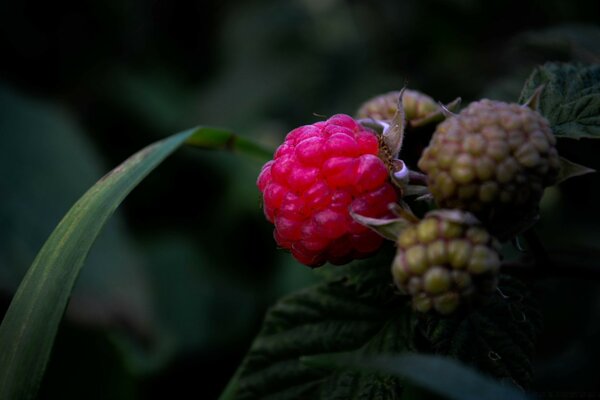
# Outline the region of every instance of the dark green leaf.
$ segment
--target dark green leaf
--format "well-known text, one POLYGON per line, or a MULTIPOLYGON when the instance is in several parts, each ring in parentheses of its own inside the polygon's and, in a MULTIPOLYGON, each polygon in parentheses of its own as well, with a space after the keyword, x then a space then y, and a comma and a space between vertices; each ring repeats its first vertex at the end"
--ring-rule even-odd
POLYGON ((450 399, 461 400, 478 400, 482 399, 491 400, 524 400, 530 398, 521 391, 515 388, 496 381, 452 359, 433 355, 415 354, 358 357, 352 354, 335 354, 308 357, 303 360, 306 364, 318 367, 340 370, 352 369, 356 370, 382 373, 406 379, 430 391, 450 399))
POLYGON ((517 283, 503 281, 501 287, 508 299, 496 293, 485 306, 467 313, 458 313, 450 317, 414 315, 410 308, 408 299, 395 293, 389 271, 389 260, 384 260, 377 264, 358 263, 333 272, 327 282, 283 299, 269 311, 259 335, 249 351, 237 380, 229 386, 237 393, 228 393, 229 398, 244 399, 273 398, 284 399, 300 398, 394 398, 402 394, 402 383, 394 377, 354 371, 328 371, 312 367, 301 361, 302 357, 328 353, 345 352, 358 356, 396 354, 409 351, 433 352, 450 355, 476 367, 493 376, 523 385, 529 383, 531 376, 530 360, 538 317, 528 302, 525 289, 517 283))
POLYGON ((549 121, 556 136, 576 139, 583 138, 600 138, 600 65, 592 65, 588 66, 556 63, 549 63, 535 69, 526 82, 521 94, 520 101, 522 103, 529 99, 540 85, 545 84, 545 88, 540 99, 539 110, 549 121))
POLYGON ((228 131, 223 129, 211 129, 206 131, 201 135, 192 135, 187 140, 187 144, 193 146, 205 149, 214 150, 228 150, 257 158, 262 161, 267 161, 273 157, 273 151, 243 137, 235 135, 228 131))
POLYGON ((255 155, 265 154, 227 131, 210 128, 194 128, 150 145, 134 155, 102 178, 72 207, 50 236, 40 251, 19 287, 0 326, 0 399, 26 399, 34 397, 46 366, 58 327, 78 274, 93 243, 107 220, 130 191, 149 173, 177 148, 189 140, 194 144, 237 150, 255 155))
POLYGON ((535 339, 541 324, 541 316, 533 303, 525 286, 514 279, 502 275, 498 291, 483 305, 469 313, 445 318, 431 314, 420 322, 419 327, 425 341, 421 350, 447 355, 461 360, 495 377, 508 380, 524 387, 530 385, 533 375, 531 359, 533 354, 535 339))
POLYGON ((415 321, 410 312, 406 299, 395 294, 389 276, 389 259, 379 264, 358 263, 335 272, 328 282, 304 290, 280 300, 269 312, 261 330, 243 364, 238 380, 229 386, 228 398, 245 399, 290 399, 307 398, 314 399, 391 398, 400 391, 399 381, 393 378, 382 377, 350 371, 325 371, 307 366, 301 362, 300 357, 308 355, 333 352, 352 351, 362 354, 398 353, 412 349, 412 334, 415 321))

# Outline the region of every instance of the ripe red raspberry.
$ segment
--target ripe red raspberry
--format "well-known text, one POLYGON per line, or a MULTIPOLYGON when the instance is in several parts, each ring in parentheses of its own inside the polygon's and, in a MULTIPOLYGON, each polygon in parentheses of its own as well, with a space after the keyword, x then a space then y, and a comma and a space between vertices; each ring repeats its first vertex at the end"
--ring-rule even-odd
POLYGON ((383 241, 382 237, 351 219, 349 210, 364 216, 381 218, 389 215, 388 204, 397 201, 397 195, 390 182, 387 168, 378 155, 379 149, 377 135, 358 124, 355 120, 346 115, 338 114, 333 116, 326 121, 300 127, 292 130, 275 153, 274 159, 265 164, 257 180, 258 187, 263 194, 264 212, 267 219, 275 225, 274 236, 278 245, 285 249, 289 249, 295 258, 302 263, 314 267, 319 266, 328 261, 334 264, 344 264, 353 259, 366 257, 378 249, 383 241))

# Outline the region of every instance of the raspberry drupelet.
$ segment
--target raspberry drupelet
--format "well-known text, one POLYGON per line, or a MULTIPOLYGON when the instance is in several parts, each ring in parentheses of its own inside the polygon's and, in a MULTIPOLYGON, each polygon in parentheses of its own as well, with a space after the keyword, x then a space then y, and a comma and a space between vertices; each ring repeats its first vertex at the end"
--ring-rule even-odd
POLYGON ((369 256, 381 246, 384 239, 374 232, 353 220, 349 211, 368 217, 384 218, 390 215, 388 204, 397 201, 397 194, 390 182, 388 169, 378 155, 379 151, 378 138, 373 132, 364 128, 348 115, 338 114, 325 121, 300 127, 289 132, 284 142, 276 151, 273 159, 264 165, 257 181, 257 185, 263 196, 263 208, 266 218, 275 225, 274 238, 279 246, 290 251, 297 260, 306 265, 316 267, 328 262, 335 264, 343 264, 352 260, 369 256))

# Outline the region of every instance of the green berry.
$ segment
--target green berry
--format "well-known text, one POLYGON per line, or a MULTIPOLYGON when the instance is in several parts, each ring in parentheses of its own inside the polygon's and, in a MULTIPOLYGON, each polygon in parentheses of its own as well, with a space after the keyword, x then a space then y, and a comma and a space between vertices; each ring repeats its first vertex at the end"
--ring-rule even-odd
POLYGON ((537 112, 517 104, 486 100, 482 100, 471 104, 456 116, 447 119, 438 125, 430 143, 421 156, 418 165, 428 175, 430 191, 441 208, 455 208, 474 213, 496 235, 505 238, 517 233, 512 227, 525 217, 535 214, 545 187, 555 183, 560 169, 559 157, 555 146, 556 142, 547 120, 537 112))
MULTIPOLYGON (((364 103, 357 112, 357 118, 370 118, 378 120, 391 120, 394 116, 397 110, 398 99, 400 95, 400 91, 394 91, 374 97, 364 103)), ((404 110, 407 121, 424 117, 438 110, 439 106, 431 97, 415 90, 405 89, 404 91, 402 103, 404 110)))
POLYGON ((423 220, 403 230, 397 238, 397 253, 392 266, 392 274, 396 285, 402 292, 412 296, 414 308, 422 313, 433 309, 442 314, 450 314, 466 299, 488 294, 495 289, 500 262, 497 240, 492 237, 472 214, 451 210, 439 210, 428 213, 423 220))
POLYGON ((424 288, 427 293, 432 294, 438 294, 443 293, 449 290, 451 282, 451 277, 450 273, 446 268, 435 266, 430 268, 425 272, 424 277, 424 288))
POLYGON ((460 302, 460 297, 458 293, 454 292, 448 292, 434 298, 433 300, 434 308, 441 314, 446 315, 450 314, 454 312, 458 306, 460 302))

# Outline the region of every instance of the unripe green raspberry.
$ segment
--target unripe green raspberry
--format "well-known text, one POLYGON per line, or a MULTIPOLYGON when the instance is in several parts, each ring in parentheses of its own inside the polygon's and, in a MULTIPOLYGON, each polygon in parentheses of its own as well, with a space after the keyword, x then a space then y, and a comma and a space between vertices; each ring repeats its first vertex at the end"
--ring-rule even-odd
MULTIPOLYGON (((398 99, 400 95, 401 91, 394 91, 377 96, 366 101, 360 108, 357 113, 357 118, 372 118, 378 120, 391 120, 394 116, 397 110, 398 99)), ((437 111, 439 107, 437 103, 429 96, 415 90, 405 89, 403 95, 402 104, 404 108, 405 117, 408 121, 424 117, 433 112, 437 111)))
POLYGON ((536 210, 545 187, 555 183, 561 166, 555 145, 556 140, 546 119, 534 110, 517 104, 494 101, 485 99, 471 104, 456 116, 447 119, 438 125, 430 143, 421 156, 418 165, 429 176, 429 187, 438 204, 444 208, 456 208, 472 212, 497 234, 503 236, 516 233, 510 231, 510 226, 536 210))
POLYGON ((441 210, 428 213, 424 219, 402 231, 397 240, 397 253, 392 266, 392 273, 396 286, 404 293, 412 295, 414 309, 424 312, 434 309, 442 314, 451 314, 465 299, 488 294, 495 289, 500 263, 499 244, 479 223, 471 214, 456 211, 441 210))

